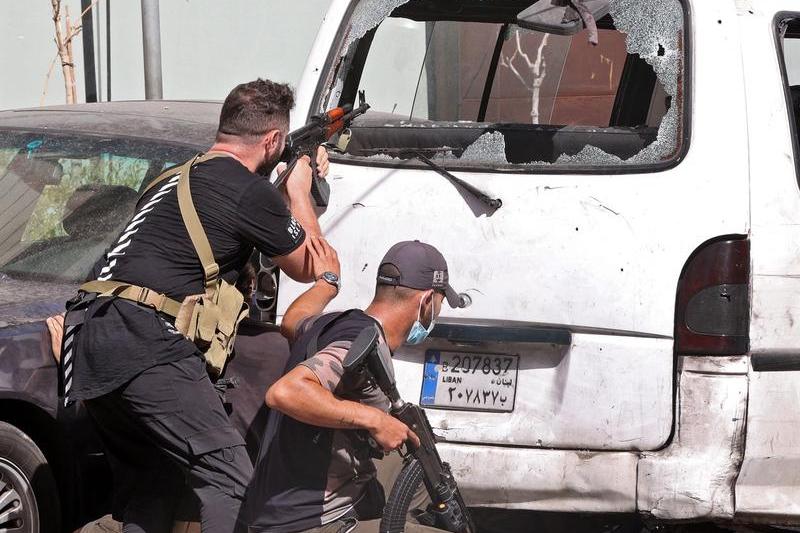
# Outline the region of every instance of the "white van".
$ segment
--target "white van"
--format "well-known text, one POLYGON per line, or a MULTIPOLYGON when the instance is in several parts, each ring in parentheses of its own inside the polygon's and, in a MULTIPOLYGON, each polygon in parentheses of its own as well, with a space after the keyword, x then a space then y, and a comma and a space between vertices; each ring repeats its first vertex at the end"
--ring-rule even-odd
MULTIPOLYGON (((356 99, 362 89, 373 109, 355 121, 341 153, 332 156, 331 201, 321 218, 322 228, 343 259, 343 288, 335 307, 361 306, 372 297, 377 262, 391 243, 419 238, 437 246, 449 261, 452 285, 472 296, 472 307, 447 312, 425 345, 398 350, 395 365, 404 398, 424 405, 468 504, 481 507, 572 512, 636 512, 662 519, 800 523, 800 371, 756 372, 751 362, 758 357, 800 362, 800 206, 798 134, 791 86, 800 82, 800 0, 611 0, 597 12, 598 45, 569 18, 547 19, 557 0, 478 0, 332 0, 300 83, 293 127, 304 123, 308 116, 356 99)), ((282 279, 277 308, 280 314, 304 287, 282 279)))

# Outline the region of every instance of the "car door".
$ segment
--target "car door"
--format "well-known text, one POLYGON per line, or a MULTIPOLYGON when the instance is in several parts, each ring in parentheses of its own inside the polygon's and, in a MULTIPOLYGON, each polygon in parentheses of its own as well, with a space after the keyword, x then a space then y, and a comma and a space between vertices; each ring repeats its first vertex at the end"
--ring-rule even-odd
MULTIPOLYGON (((686 261, 700 244, 720 235, 748 233, 746 132, 742 120, 727 110, 744 105, 740 65, 716 43, 694 51, 687 5, 674 1, 612 2, 611 14, 600 22, 600 45, 590 46, 586 32, 570 36, 534 32, 515 26, 515 13, 525 5, 500 7, 467 1, 458 16, 443 14, 433 2, 393 2, 391 18, 367 2, 333 2, 317 40, 299 88, 295 128, 310 114, 353 99, 363 89, 373 109, 353 124, 344 153, 332 156, 332 201, 320 218, 323 231, 337 250, 343 266, 343 289, 331 308, 365 307, 372 297, 378 264, 385 251, 398 240, 419 239, 439 247, 449 262, 451 284, 474 302, 467 309, 445 310, 429 341, 418 347, 402 347, 395 355, 395 368, 404 398, 424 404, 436 432, 447 442, 590 450, 653 450, 667 443, 672 429, 676 289, 686 261), (503 205, 494 210, 477 194, 422 161, 421 155, 503 205), (648 93, 628 104, 625 95, 648 93), (729 88, 722 97, 715 91, 720 85, 729 88)), ((280 287, 279 314, 304 287, 287 281, 280 287)), ((694 5, 692 17, 716 17, 733 6, 694 5)))

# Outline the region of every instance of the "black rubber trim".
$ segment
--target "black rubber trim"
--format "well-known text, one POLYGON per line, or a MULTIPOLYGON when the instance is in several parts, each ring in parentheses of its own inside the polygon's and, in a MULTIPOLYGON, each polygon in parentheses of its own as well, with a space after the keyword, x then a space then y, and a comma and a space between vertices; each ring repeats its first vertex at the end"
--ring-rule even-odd
POLYGON ((527 343, 544 343, 568 346, 571 345, 572 335, 570 331, 562 329, 537 327, 496 326, 486 325, 469 325, 440 323, 436 325, 429 337, 455 341, 474 342, 504 342, 527 343))
MULTIPOLYGON (((777 13, 773 19, 773 28, 774 40, 778 56, 780 71, 782 77, 785 103, 787 112, 787 118, 790 128, 793 151, 793 157, 795 165, 796 181, 800 187, 800 141, 798 135, 798 123, 792 115, 793 103, 791 95, 786 64, 786 56, 783 44, 784 39, 780 34, 780 26, 781 22, 785 21, 789 23, 800 20, 800 12, 792 11, 782 11, 777 13)), ((795 33, 787 33, 793 36, 787 38, 797 38, 795 33)))
POLYGON ((781 353, 779 354, 752 354, 751 359, 752 367, 755 372, 772 372, 795 371, 800 370, 800 349, 798 353, 792 354, 781 353))

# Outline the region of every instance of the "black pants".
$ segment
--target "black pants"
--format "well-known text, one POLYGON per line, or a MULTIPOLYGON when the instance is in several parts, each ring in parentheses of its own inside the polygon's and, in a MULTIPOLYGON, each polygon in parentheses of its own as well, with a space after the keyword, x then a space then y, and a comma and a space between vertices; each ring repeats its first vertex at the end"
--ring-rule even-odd
POLYGON ((229 533, 233 530, 246 488, 252 474, 252 466, 245 450, 243 437, 231 426, 219 396, 209 380, 203 360, 194 355, 176 362, 152 367, 112 393, 84 402, 108 450, 115 483, 114 508, 115 518, 124 521, 124 533, 170 533, 174 519, 187 518, 179 515, 191 494, 199 505, 203 533, 229 533))

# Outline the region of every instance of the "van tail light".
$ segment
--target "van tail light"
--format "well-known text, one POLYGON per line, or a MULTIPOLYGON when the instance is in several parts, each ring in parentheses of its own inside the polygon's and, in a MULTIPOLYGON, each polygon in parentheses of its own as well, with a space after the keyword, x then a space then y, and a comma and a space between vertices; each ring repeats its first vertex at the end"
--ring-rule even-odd
POLYGON ((738 355, 747 353, 749 345, 750 282, 750 243, 746 236, 725 236, 706 242, 693 252, 684 267, 678 283, 676 310, 676 350, 679 355, 738 355))

